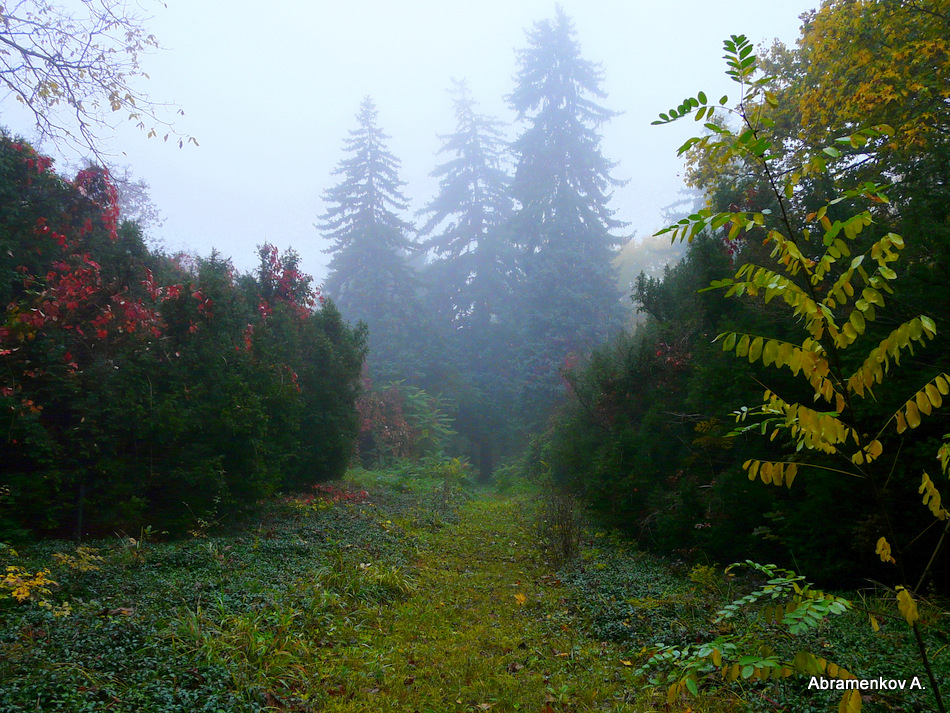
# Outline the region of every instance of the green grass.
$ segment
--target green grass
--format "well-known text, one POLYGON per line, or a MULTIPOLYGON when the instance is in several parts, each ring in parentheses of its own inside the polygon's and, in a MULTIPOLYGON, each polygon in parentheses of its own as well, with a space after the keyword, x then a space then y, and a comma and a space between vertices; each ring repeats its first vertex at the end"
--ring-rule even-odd
MULTIPOLYGON (((805 693, 802 680, 721 688, 712 677, 703 684, 703 697, 666 702, 665 691, 633 676, 656 643, 687 645, 716 635, 710 614, 743 587, 709 569, 690 573, 633 549, 615 537, 581 532, 581 557, 556 573, 558 536, 551 536, 552 511, 563 534, 567 515, 526 496, 499 495, 465 488, 455 469, 428 466, 377 472, 358 471, 319 498, 284 499, 271 503, 253 519, 216 536, 169 543, 123 538, 89 544, 103 557, 99 571, 84 571, 54 562, 54 552, 74 553, 76 543, 44 542, 22 549, 16 563, 28 571, 51 568, 52 604, 70 604, 73 613, 64 617, 32 604, 0 600, 0 711, 243 712, 258 711, 533 711, 662 711, 835 710, 835 698, 805 693)), ((862 675, 896 675, 897 669, 917 673, 911 649, 896 622, 877 635, 855 618, 845 626, 824 628, 806 641, 862 675)), ((867 699, 866 710, 911 710, 921 699, 867 699)), ((930 626, 936 662, 946 673, 945 628, 930 626)))
POLYGON ((371 490, 366 501, 293 501, 272 503, 258 520, 223 535, 173 543, 120 539, 89 544, 103 557, 99 571, 81 571, 54 564, 54 552, 73 553, 74 543, 44 542, 22 550, 17 564, 31 571, 48 565, 56 582, 52 603, 70 603, 73 613, 63 618, 36 606, 5 601, 0 610, 0 711, 325 711, 640 710, 629 702, 637 696, 617 647, 583 636, 567 603, 568 593, 539 558, 528 501, 473 497, 449 473, 359 473, 345 487, 351 491, 371 490))
MULTIPOLYGON (((626 656, 641 665, 662 644, 683 652, 724 635, 733 635, 748 644, 742 654, 758 658, 764 643, 784 661, 791 661, 798 651, 807 651, 843 667, 860 679, 911 679, 917 676, 926 690, 930 686, 909 627, 897 613, 892 595, 873 591, 865 601, 851 592, 854 609, 794 636, 784 626, 762 620, 762 606, 749 607, 728 620, 716 622, 716 613, 726 605, 765 583, 761 576, 726 577, 721 567, 675 565, 631 547, 617 537, 595 536, 583 551, 581 565, 563 574, 565 582, 573 592, 578 614, 589 623, 592 635, 626 647, 626 656), (865 605, 875 612, 880 622, 880 631, 873 631, 865 605)), ((725 685, 718 673, 709 672, 699 683, 706 704, 731 702, 738 711, 837 711, 842 693, 807 690, 807 677, 796 676, 768 681, 748 680, 725 685)), ((945 608, 938 602, 921 604, 924 638, 945 699, 950 688, 950 634, 945 608)), ((863 696, 863 711, 903 712, 936 710, 930 691, 917 689, 894 693, 873 692, 863 696)), ((661 679, 682 669, 669 664, 650 669, 650 676, 661 679)))
POLYGON ((567 605, 564 589, 538 559, 526 502, 478 498, 466 504, 457 524, 428 536, 417 563, 418 592, 372 620, 365 640, 340 652, 351 664, 338 698, 327 705, 329 711, 402 710, 437 711, 516 710, 634 710, 631 680, 617 647, 583 636, 567 605))

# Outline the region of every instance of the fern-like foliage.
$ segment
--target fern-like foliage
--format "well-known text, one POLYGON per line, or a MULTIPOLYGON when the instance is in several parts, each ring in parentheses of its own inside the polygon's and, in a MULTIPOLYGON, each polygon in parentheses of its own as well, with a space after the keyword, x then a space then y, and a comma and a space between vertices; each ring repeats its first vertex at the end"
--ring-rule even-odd
MULTIPOLYGON (((874 423, 865 404, 903 357, 935 338, 935 320, 923 313, 908 320, 871 345, 871 328, 885 311, 896 288, 904 238, 877 226, 894 215, 883 186, 871 181, 839 192, 833 200, 810 212, 799 211, 796 199, 807 177, 834 184, 833 162, 847 160, 841 149, 856 149, 871 160, 879 143, 897 140, 891 126, 879 125, 859 130, 792 167, 781 158, 782 146, 772 144, 770 111, 778 101, 769 89, 771 78, 757 76, 757 60, 752 46, 744 36, 734 36, 724 44, 728 75, 740 86, 740 101, 733 107, 726 96, 713 103, 701 92, 658 118, 658 125, 691 115, 710 132, 688 140, 679 149, 718 165, 739 162, 757 167, 770 186, 781 210, 756 212, 700 210, 660 232, 676 240, 691 240, 703 231, 721 235, 726 241, 757 234, 771 250, 767 264, 742 263, 733 276, 713 282, 708 289, 721 289, 726 297, 784 305, 787 323, 801 333, 801 342, 757 334, 726 332, 717 337, 723 350, 745 360, 787 372, 807 384, 811 400, 788 400, 777 389, 765 388, 760 404, 735 411, 736 433, 758 432, 776 442, 777 458, 747 460, 742 467, 751 480, 790 488, 802 470, 823 471, 826 476, 847 476, 863 482, 883 528, 875 550, 881 561, 897 566, 903 584, 895 590, 898 609, 915 632, 921 657, 930 677, 938 710, 945 710, 917 628, 916 601, 928 571, 912 586, 905 571, 886 488, 898 456, 887 452, 886 445, 905 437, 944 404, 950 392, 950 375, 933 374, 883 423, 874 423)), ((704 666, 718 666, 726 679, 782 675, 808 668, 832 676, 829 663, 803 658, 798 667, 766 657, 741 659, 728 667, 718 661, 731 649, 715 646, 680 652, 661 648, 656 655, 686 671, 672 685, 692 691, 704 666)), ((791 629, 825 617, 836 604, 824 598, 812 599, 797 591, 793 610, 771 614, 791 629)), ((950 531, 950 522, 937 485, 925 472, 919 490, 923 504, 938 521, 946 522, 937 551, 950 531)), ((776 572, 768 587, 726 607, 725 612, 757 605, 760 598, 801 586, 795 578, 776 572)), ((861 702, 849 693, 842 701, 842 710, 859 710, 861 702)), ((950 452, 946 441, 937 454, 946 476, 950 452)))
POLYGON ((748 561, 730 566, 727 571, 742 567, 749 568, 766 577, 765 583, 742 597, 722 607, 713 618, 713 624, 731 624, 728 631, 709 642, 682 647, 658 646, 636 673, 655 685, 667 685, 667 698, 670 705, 685 692, 699 696, 702 685, 721 685, 739 681, 780 679, 795 676, 824 676, 841 679, 856 678, 851 672, 831 661, 802 650, 783 655, 776 651, 771 640, 782 632, 783 637, 793 640, 795 636, 818 627, 831 616, 842 614, 853 607, 850 601, 812 588, 803 576, 770 564, 764 565, 748 561))

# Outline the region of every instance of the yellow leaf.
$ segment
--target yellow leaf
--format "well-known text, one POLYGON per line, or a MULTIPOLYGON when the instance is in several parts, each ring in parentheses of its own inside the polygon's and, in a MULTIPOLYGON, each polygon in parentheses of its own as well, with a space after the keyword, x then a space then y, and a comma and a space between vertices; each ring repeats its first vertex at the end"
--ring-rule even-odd
POLYGON ((877 544, 875 553, 878 554, 882 562, 895 564, 896 562, 891 553, 891 548, 885 537, 880 537, 877 544))
POLYGON ((760 461, 755 460, 750 462, 750 466, 748 468, 748 475, 750 480, 754 481, 763 462, 760 461))
POLYGON ((944 375, 939 375, 934 381, 938 390, 942 395, 946 395, 950 394, 950 385, 944 375))
POLYGON ((861 711, 862 703, 862 699, 859 690, 854 689, 852 690, 846 691, 842 698, 838 709, 839 713, 858 713, 861 711))
POLYGON ((787 362, 794 375, 797 376, 802 367, 802 352, 796 348, 791 354, 787 362))
POLYGON ((921 421, 917 406, 913 401, 908 401, 905 405, 906 418, 907 424, 912 429, 917 427, 920 425, 921 421))
POLYGON ((858 334, 863 334, 865 330, 865 319, 863 314, 859 310, 855 309, 851 313, 849 320, 858 334))
POLYGON ((667 694, 667 704, 671 706, 675 703, 677 697, 679 692, 679 688, 677 684, 674 684, 669 687, 667 694))
POLYGON ((519 605, 522 606, 526 603, 527 599, 526 595, 522 593, 515 593, 514 597, 519 605))
POLYGON ((867 286, 862 292, 864 299, 869 303, 884 306, 884 300, 878 291, 867 286))
POLYGON ((628 667, 632 667, 633 663, 631 661, 627 660, 621 660, 621 664, 624 666, 628 667))
POLYGON ((739 340, 738 344, 736 348, 736 356, 741 357, 747 356, 749 349, 750 339, 748 334, 744 334, 739 340))
POLYGON ((880 629, 880 624, 878 619, 873 615, 869 614, 870 623, 872 627, 873 631, 878 632, 880 629))
POLYGON ((787 488, 790 488, 794 479, 797 474, 797 465, 794 463, 789 463, 787 467, 785 473, 785 484, 787 488))
POLYGON ((915 401, 919 411, 925 415, 930 415, 932 410, 931 403, 923 389, 915 394, 915 401))
POLYGON ((760 336, 753 340, 749 349, 748 358, 750 363, 757 361, 762 354, 764 339, 760 336))
POLYGON ((883 452, 883 446, 878 440, 874 440, 860 451, 856 452, 852 458, 852 462, 857 465, 861 465, 865 462, 869 463, 879 457, 883 452))
POLYGON ((945 520, 950 514, 947 510, 942 507, 942 500, 941 495, 927 473, 923 472, 921 485, 918 490, 919 494, 923 495, 922 501, 936 518, 940 520, 945 520))
POLYGON ((935 408, 939 408, 942 404, 942 397, 937 387, 932 383, 926 385, 925 391, 929 401, 935 408))
POLYGON ((794 352, 794 348, 792 344, 786 342, 780 344, 775 360, 776 366, 782 366, 790 363, 792 356, 794 352))
POLYGON ((896 429, 898 434, 902 433, 907 429, 907 425, 902 412, 898 411, 895 415, 897 425, 896 429))
POLYGON ((897 587, 897 597, 899 610, 904 617, 908 624, 912 626, 919 618, 917 606, 911 594, 903 587, 897 587))

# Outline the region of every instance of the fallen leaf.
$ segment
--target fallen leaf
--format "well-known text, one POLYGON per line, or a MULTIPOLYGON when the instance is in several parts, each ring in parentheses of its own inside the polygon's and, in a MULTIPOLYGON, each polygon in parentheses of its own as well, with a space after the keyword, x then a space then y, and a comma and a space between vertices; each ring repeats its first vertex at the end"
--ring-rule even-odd
POLYGON ((514 595, 514 596, 518 604, 522 606, 526 603, 527 599, 526 595, 522 593, 518 593, 514 595))
POLYGON ((628 667, 632 667, 633 665, 631 661, 627 660, 621 660, 621 664, 628 667))

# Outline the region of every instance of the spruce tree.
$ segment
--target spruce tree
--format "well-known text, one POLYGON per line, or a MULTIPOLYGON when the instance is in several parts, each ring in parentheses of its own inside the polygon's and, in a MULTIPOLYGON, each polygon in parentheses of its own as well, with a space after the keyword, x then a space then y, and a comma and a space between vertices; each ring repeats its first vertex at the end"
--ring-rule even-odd
POLYGON ((527 127, 512 146, 517 163, 512 190, 520 206, 513 223, 522 253, 523 279, 519 297, 519 311, 522 316, 524 403, 527 413, 539 418, 557 399, 562 389, 558 371, 571 360, 580 357, 620 327, 621 309, 612 260, 621 241, 613 232, 623 226, 608 205, 612 189, 623 184, 609 174, 615 165, 602 155, 598 128, 615 114, 596 102, 606 96, 601 89, 602 74, 598 66, 582 58, 573 24, 559 7, 553 20, 538 21, 527 33, 529 47, 520 52, 516 88, 507 100, 527 127))
POLYGON ((377 126, 377 110, 372 99, 366 96, 357 115, 357 126, 344 141, 344 150, 348 156, 342 160, 334 173, 343 177, 340 183, 324 192, 324 200, 328 207, 317 226, 332 245, 325 251, 332 255, 323 292, 333 299, 346 319, 363 321, 369 328, 369 361, 377 378, 403 378, 411 373, 419 317, 414 288, 414 276, 407 257, 416 247, 409 237, 414 227, 398 215, 408 207, 398 174, 400 162, 387 148, 388 135, 377 126))
POLYGON ((501 451, 507 415, 511 413, 511 328, 510 309, 512 276, 515 269, 513 248, 509 240, 509 226, 513 210, 502 121, 477 113, 477 104, 462 81, 454 84, 454 106, 457 123, 456 132, 442 137, 440 153, 451 156, 431 173, 440 180, 439 193, 423 210, 430 218, 420 231, 433 258, 426 271, 430 302, 442 319, 444 341, 461 376, 454 380, 453 395, 459 406, 456 427, 472 444, 472 457, 486 478, 490 475, 496 455, 501 451))
POLYGON ((465 82, 455 82, 454 106, 457 125, 455 133, 440 137, 444 143, 438 153, 454 156, 434 170, 432 175, 440 179, 439 194, 422 211, 430 217, 419 233, 428 237, 423 245, 435 255, 430 268, 431 287, 438 304, 456 330, 485 332, 492 321, 497 319, 508 294, 512 267, 506 229, 513 211, 509 176, 505 169, 505 145, 502 122, 476 112, 477 103, 471 96, 465 82))

